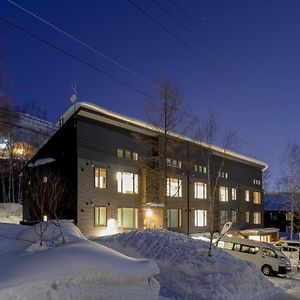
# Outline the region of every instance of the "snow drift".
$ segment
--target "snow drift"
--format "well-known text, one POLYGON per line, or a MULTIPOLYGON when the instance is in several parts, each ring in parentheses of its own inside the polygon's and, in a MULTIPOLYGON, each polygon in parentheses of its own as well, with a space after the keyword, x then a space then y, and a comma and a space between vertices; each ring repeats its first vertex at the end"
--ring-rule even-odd
POLYGON ((81 233, 76 226, 68 222, 62 222, 62 229, 67 243, 61 244, 61 235, 56 225, 50 224, 47 229, 43 247, 39 246, 39 238, 35 232, 39 227, 8 224, 0 224, 0 299, 10 300, 19 299, 25 300, 44 299, 72 299, 76 300, 111 299, 158 299, 159 284, 153 277, 159 273, 157 265, 151 261, 144 259, 133 259, 108 248, 87 240, 81 233))
POLYGON ((13 203, 0 203, 0 223, 12 223, 19 224, 19 223, 22 219, 22 206, 21 204, 13 203))
POLYGON ((146 258, 154 260, 160 269, 160 274, 156 277, 161 286, 160 295, 176 299, 226 299, 230 300, 235 299, 241 299, 245 300, 266 298, 278 291, 270 281, 262 275, 253 264, 246 261, 237 259, 220 249, 214 247, 212 258, 207 256, 208 243, 190 238, 185 235, 164 230, 157 230, 151 229, 142 231, 133 231, 112 236, 93 239, 102 244, 128 255, 135 257, 146 258))

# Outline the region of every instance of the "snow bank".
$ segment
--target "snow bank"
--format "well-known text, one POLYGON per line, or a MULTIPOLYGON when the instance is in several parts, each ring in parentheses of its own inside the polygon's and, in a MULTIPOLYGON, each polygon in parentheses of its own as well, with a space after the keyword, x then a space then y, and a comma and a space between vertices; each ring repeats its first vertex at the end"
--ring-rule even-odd
POLYGON ((13 203, 0 203, 0 223, 12 223, 19 224, 19 223, 22 219, 22 206, 21 204, 13 203))
POLYGON ((132 256, 153 259, 159 267, 161 272, 157 277, 161 287, 160 295, 174 299, 241 299, 245 300, 256 299, 261 299, 278 292, 271 282, 258 271, 254 265, 246 261, 237 259, 220 249, 214 247, 212 258, 207 256, 208 243, 190 238, 185 235, 164 230, 158 230, 150 229, 142 231, 133 231, 112 236, 93 239, 95 241, 132 256))
POLYGON ((0 300, 11 300, 20 299, 24 300, 47 299, 73 299, 78 300, 89 299, 158 299, 159 284, 153 277, 160 273, 157 265, 151 260, 130 258, 111 249, 87 240, 74 224, 64 221, 61 226, 67 243, 61 244, 61 236, 57 227, 53 223, 48 226, 45 237, 45 246, 38 248, 39 237, 34 233, 39 227, 5 224, 0 224, 0 300))

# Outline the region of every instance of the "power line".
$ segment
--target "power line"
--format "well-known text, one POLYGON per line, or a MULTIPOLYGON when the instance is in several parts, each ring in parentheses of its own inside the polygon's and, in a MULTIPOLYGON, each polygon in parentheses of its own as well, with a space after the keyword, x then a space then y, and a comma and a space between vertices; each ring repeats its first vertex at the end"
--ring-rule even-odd
POLYGON ((78 38, 46 20, 43 18, 32 12, 20 5, 11 0, 6 0, 10 3, 21 10, 32 16, 38 20, 46 24, 55 30, 77 43, 85 47, 94 53, 101 56, 102 57, 118 67, 132 75, 149 84, 153 86, 155 86, 155 85, 152 81, 132 70, 113 59, 106 55, 102 52, 101 51, 96 49, 78 38))
POLYGON ((235 82, 234 80, 223 71, 220 69, 213 63, 201 54, 172 31, 170 30, 165 26, 154 18, 143 9, 131 0, 127 0, 128 2, 138 10, 145 16, 158 26, 165 31, 181 44, 188 49, 195 55, 200 58, 216 71, 224 76, 228 79, 233 82, 235 82))
POLYGON ((0 16, 0 19, 7 24, 38 40, 43 43, 54 49, 55 49, 69 57, 85 65, 99 73, 116 81, 125 86, 126 86, 147 97, 151 97, 152 99, 152 96, 146 92, 141 90, 142 89, 137 88, 123 80, 118 78, 115 76, 84 60, 75 55, 60 47, 55 45, 47 40, 33 33, 32 33, 25 29, 6 19, 0 16))
POLYGON ((175 1, 173 0, 169 0, 178 10, 195 24, 198 28, 209 36, 210 36, 211 40, 213 41, 220 46, 220 47, 229 52, 229 49, 227 48, 219 41, 203 26, 189 14, 183 9, 177 5, 175 1))
POLYGON ((223 61, 225 61, 225 60, 222 55, 221 55, 217 52, 204 41, 196 34, 192 31, 184 24, 173 15, 164 7, 158 2, 156 0, 152 0, 152 2, 160 8, 160 9, 180 26, 189 33, 196 39, 206 48, 217 56, 223 61))

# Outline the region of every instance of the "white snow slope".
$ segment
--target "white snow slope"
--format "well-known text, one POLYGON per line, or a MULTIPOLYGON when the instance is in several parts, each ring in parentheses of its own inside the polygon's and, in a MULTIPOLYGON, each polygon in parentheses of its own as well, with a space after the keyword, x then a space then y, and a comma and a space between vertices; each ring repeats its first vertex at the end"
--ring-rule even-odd
POLYGON ((87 240, 81 233, 77 227, 66 221, 61 224, 67 243, 61 244, 61 236, 56 225, 50 224, 46 232, 44 245, 39 247, 39 239, 33 226, 26 226, 11 224, 0 224, 0 300, 38 300, 43 299, 52 300, 67 299, 71 300, 116 299, 158 299, 159 289, 159 284, 153 277, 159 273, 159 269, 154 262, 148 260, 130 258, 113 250, 87 240))
POLYGON ((257 270, 254 264, 241 260, 235 258, 219 248, 214 247, 212 257, 207 256, 208 243, 190 238, 185 235, 164 230, 158 230, 150 229, 142 231, 133 231, 112 236, 97 238, 93 240, 128 255, 135 257, 146 258, 154 260, 160 269, 160 274, 156 277, 160 284, 160 295, 166 297, 174 299, 206 299, 238 300, 263 299, 268 298, 279 291, 261 272, 257 270))
POLYGON ((0 223, 12 223, 19 224, 19 223, 22 219, 22 206, 21 204, 13 203, 0 203, 0 223))

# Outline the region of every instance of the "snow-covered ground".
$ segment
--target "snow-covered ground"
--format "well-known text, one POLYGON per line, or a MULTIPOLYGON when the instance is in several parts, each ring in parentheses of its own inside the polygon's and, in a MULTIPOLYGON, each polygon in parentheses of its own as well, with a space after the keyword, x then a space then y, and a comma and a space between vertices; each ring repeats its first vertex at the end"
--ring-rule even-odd
POLYGON ((207 256, 208 243, 190 238, 185 235, 164 230, 145 230, 143 231, 133 231, 112 236, 97 238, 93 240, 130 256, 138 258, 146 258, 154 260, 160 269, 160 274, 156 277, 161 286, 160 295, 172 299, 221 299, 236 300, 241 299, 245 300, 249 299, 271 299, 276 293, 280 292, 253 264, 246 261, 237 259, 220 249, 215 247, 211 258, 207 256))
POLYGON ((154 262, 148 260, 130 258, 113 250, 87 240, 81 233, 77 227, 68 222, 63 222, 63 230, 66 243, 62 243, 62 239, 57 226, 50 223, 45 235, 45 242, 43 246, 39 246, 39 237, 35 232, 39 227, 0 223, 0 300, 7 300, 36 300, 45 299, 49 300, 68 299, 72 300, 115 299, 158 299, 159 289, 159 284, 154 278, 160 271, 154 262))
POLYGON ((19 223, 22 219, 22 205, 15 203, 0 203, 0 223, 10 223, 19 224, 19 223))

